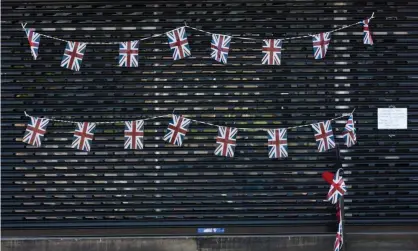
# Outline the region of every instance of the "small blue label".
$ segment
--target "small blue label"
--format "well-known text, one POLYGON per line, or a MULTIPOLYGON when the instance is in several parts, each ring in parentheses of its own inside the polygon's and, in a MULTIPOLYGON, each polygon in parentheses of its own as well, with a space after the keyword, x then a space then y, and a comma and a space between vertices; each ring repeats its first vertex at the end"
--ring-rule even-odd
POLYGON ((209 233, 224 233, 225 231, 225 229, 223 228, 199 228, 198 227, 197 232, 202 234, 209 233))

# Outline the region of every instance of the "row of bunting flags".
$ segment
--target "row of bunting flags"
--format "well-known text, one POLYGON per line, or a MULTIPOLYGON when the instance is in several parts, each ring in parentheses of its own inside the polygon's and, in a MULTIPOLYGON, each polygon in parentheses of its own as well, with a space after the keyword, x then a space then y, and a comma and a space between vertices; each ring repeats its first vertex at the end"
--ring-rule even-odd
MULTIPOLYGON (((168 38, 168 43, 172 53, 173 60, 179 60, 191 56, 191 49, 187 38, 186 26, 169 31, 165 33, 168 38)), ((88 43, 72 41, 67 41, 61 63, 61 67, 67 68, 79 72, 86 49, 88 43)), ((119 61, 118 63, 120 67, 138 67, 139 63, 138 57, 139 53, 140 40, 134 40, 119 43, 119 61)), ((281 65, 282 45, 284 40, 280 39, 262 39, 262 58, 261 63, 265 65, 281 65)), ((210 33, 212 37, 211 44, 211 58, 223 64, 227 64, 228 54, 229 54, 232 36, 210 33)), ((331 32, 324 32, 312 36, 314 58, 318 60, 325 58, 327 52, 331 41, 331 32)), ((32 54, 34 59, 38 58, 41 34, 36 32, 34 28, 24 28, 26 34, 28 39, 32 54)), ((369 45, 373 45, 373 41, 369 27, 370 18, 360 22, 363 26, 363 43, 369 45)))
POLYGON ((335 241, 333 251, 341 251, 343 246, 343 221, 342 217, 343 217, 341 208, 340 204, 340 200, 342 200, 347 191, 347 188, 344 180, 340 172, 340 168, 335 174, 328 172, 322 172, 322 176, 325 181, 330 184, 330 188, 327 196, 327 200, 336 205, 338 228, 335 241))
MULTIPOLYGON (((279 128, 277 129, 267 129, 268 157, 274 159, 280 159, 288 157, 287 128, 279 128)), ((239 128, 218 126, 218 135, 216 138, 216 147, 214 154, 218 156, 234 157, 235 150, 239 128)), ((188 132, 192 120, 180 115, 173 114, 165 134, 163 140, 171 144, 178 146, 182 146, 185 137, 188 132)), ((124 140, 124 149, 139 150, 144 149, 144 120, 135 120, 133 121, 125 121, 124 140)), ((90 151, 96 127, 96 123, 92 122, 76 122, 73 141, 71 147, 83 151, 90 151)), ((324 152, 336 147, 333 131, 331 124, 332 120, 328 120, 322 122, 311 124, 318 149, 319 152, 324 152)), ((23 142, 37 147, 41 146, 42 139, 46 132, 47 126, 50 120, 48 118, 44 118, 29 116, 30 120, 28 124, 23 138, 23 142)), ((353 118, 353 114, 350 114, 342 134, 344 139, 344 144, 348 147, 353 146, 357 141, 353 118)))

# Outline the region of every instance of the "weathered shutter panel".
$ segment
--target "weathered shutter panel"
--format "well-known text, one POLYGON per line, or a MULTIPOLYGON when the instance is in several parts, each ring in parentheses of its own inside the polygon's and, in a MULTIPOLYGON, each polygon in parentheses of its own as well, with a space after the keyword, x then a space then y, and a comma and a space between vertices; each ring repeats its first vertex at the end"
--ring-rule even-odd
POLYGON ((267 149, 267 136, 265 132, 239 132, 235 159, 214 157, 216 128, 193 123, 182 148, 166 145, 162 138, 169 120, 165 118, 145 123, 145 150, 132 152, 123 149, 123 124, 98 126, 91 152, 87 154, 70 149, 74 125, 54 122, 50 124, 42 148, 34 149, 21 142, 27 120, 23 115, 24 110, 34 115, 54 116, 81 121, 127 120, 176 112, 193 118, 227 126, 280 128, 329 119, 357 108, 354 117, 357 124, 359 145, 346 150, 340 136, 346 120, 337 120, 332 124, 341 148, 342 163, 349 187, 345 202, 347 231, 355 226, 384 225, 417 225, 418 185, 416 180, 418 153, 417 113, 418 89, 416 82, 417 60, 416 3, 389 1, 224 1, 187 2, 177 1, 51 1, 6 1, 2 5, 2 224, 6 234, 21 235, 166 234, 195 234, 197 227, 226 227, 230 234, 261 233, 336 233, 335 208, 324 200, 329 187, 320 177, 324 170, 335 170, 335 152, 317 153, 312 128, 306 127, 288 132, 290 157, 286 160, 269 160, 267 149), (313 60, 311 38, 283 42, 282 66, 261 65, 261 42, 233 39, 227 65, 221 65, 210 58, 210 36, 188 29, 192 57, 173 62, 165 36, 140 42, 139 68, 121 68, 117 66, 118 45, 88 45, 80 73, 59 67, 65 43, 42 37, 37 61, 32 59, 26 37, 20 26, 20 21, 28 21, 27 26, 49 35, 77 41, 118 41, 133 40, 179 27, 186 21, 188 25, 214 32, 258 38, 278 38, 326 31, 367 18, 373 11, 377 17, 370 24, 375 46, 367 46, 362 44, 362 29, 360 25, 332 34, 331 44, 324 60, 313 60), (409 107, 408 131, 377 131, 377 107, 409 107))

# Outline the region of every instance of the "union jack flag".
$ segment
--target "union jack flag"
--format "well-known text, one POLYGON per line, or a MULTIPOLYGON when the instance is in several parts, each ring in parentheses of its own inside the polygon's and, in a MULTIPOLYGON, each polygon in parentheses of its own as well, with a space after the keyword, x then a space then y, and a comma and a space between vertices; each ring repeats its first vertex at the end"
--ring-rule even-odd
POLYGON ((182 59, 191 55, 191 51, 188 42, 186 33, 184 27, 183 27, 167 32, 167 34, 168 38, 170 47, 173 52, 173 59, 176 60, 182 59))
POLYGON ((232 37, 230 36, 218 34, 212 34, 211 49, 212 50, 211 57, 212 58, 219 62, 226 64, 231 40, 232 37))
POLYGON ((138 62, 139 40, 134 40, 136 41, 121 42, 119 48, 119 66, 124 67, 138 67, 138 62))
POLYGON ((262 52, 264 55, 262 60, 262 64, 273 65, 281 65, 281 56, 282 40, 278 39, 264 39, 263 42, 262 52))
POLYGON ((40 41, 40 34, 35 32, 35 29, 26 29, 25 27, 25 32, 27 36, 31 50, 31 53, 34 59, 36 60, 38 56, 39 47, 40 41))
POLYGON ((337 172, 331 184, 329 191, 327 195, 327 200, 332 202, 332 204, 336 204, 339 200, 340 197, 344 195, 347 191, 345 183, 341 175, 340 177, 337 172))
POLYGON ((324 121, 326 122, 321 122, 314 124, 312 124, 312 128, 314 129, 315 133, 315 137, 317 145, 319 152, 324 152, 330 149, 336 148, 335 147, 335 142, 331 124, 331 121, 324 121))
POLYGON ((49 121, 48 119, 35 117, 30 117, 30 121, 27 126, 23 139, 23 142, 38 147, 42 146, 41 145, 41 137, 43 137, 46 132, 47 124, 48 126, 49 121))
POLYGON ((76 129, 74 133, 74 139, 71 147, 80 150, 86 151, 90 151, 91 145, 94 135, 96 124, 94 123, 83 122, 83 123, 78 122, 76 125, 76 129))
POLYGON ((218 130, 218 136, 216 140, 217 146, 215 150, 215 155, 229 157, 234 157, 234 152, 236 144, 236 138, 238 130, 237 128, 227 127, 219 127, 218 130))
POLYGON ((173 113, 172 120, 168 126, 167 131, 163 139, 168 142, 175 145, 180 146, 182 145, 183 140, 185 136, 188 131, 189 126, 191 122, 191 120, 183 117, 184 116, 174 115, 173 113))
POLYGON ((142 120, 137 120, 135 121, 126 121, 125 124, 125 129, 124 133, 125 139, 124 149, 143 149, 144 126, 144 121, 142 120))
POLYGON ((66 46, 61 63, 61 67, 67 68, 75 71, 79 71, 80 69, 81 64, 85 51, 86 47, 86 43, 77 42, 73 42, 69 41, 66 46))
POLYGON ((336 235, 336 239, 334 245, 334 251, 340 251, 343 245, 343 230, 342 223, 340 220, 338 230, 336 235))
POLYGON ((275 129, 273 130, 268 130, 268 142, 269 158, 277 158, 277 159, 281 158, 285 158, 288 156, 287 133, 287 129, 275 129))
POLYGON ((356 135, 353 118, 353 115, 350 115, 350 117, 348 119, 342 134, 345 142, 344 144, 348 147, 350 147, 356 144, 357 140, 356 135))
POLYGON ((373 45, 373 41, 370 30, 369 29, 369 23, 370 19, 366 19, 362 21, 363 25, 363 42, 364 44, 373 45))
POLYGON ((314 58, 317 59, 321 59, 325 58, 326 53, 330 42, 331 40, 331 33, 329 32, 325 32, 327 33, 321 33, 314 35, 313 36, 313 42, 314 58))

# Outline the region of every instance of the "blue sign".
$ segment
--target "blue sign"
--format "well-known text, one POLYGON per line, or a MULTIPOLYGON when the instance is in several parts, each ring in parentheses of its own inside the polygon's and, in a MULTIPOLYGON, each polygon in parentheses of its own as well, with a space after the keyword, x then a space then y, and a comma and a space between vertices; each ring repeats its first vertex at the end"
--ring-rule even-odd
POLYGON ((215 233, 217 234, 226 232, 224 228, 199 228, 198 227, 197 232, 201 234, 206 234, 215 233))

